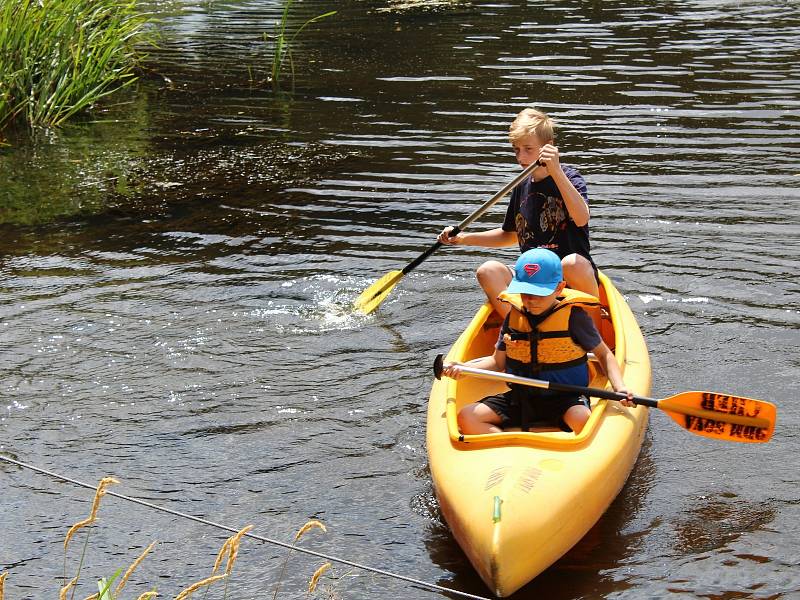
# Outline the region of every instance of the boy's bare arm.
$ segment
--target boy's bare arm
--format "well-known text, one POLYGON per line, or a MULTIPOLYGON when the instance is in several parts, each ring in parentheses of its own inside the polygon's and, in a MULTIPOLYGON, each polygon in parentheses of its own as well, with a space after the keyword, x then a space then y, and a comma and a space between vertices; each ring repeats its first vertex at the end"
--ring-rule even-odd
POLYGON ((505 231, 501 228, 496 228, 478 232, 460 232, 457 236, 450 237, 449 234, 453 227, 447 227, 439 234, 438 239, 442 244, 449 245, 468 245, 492 248, 496 248, 514 246, 518 244, 517 235, 515 231, 505 231))
POLYGON ((505 370, 505 362, 506 352, 495 349, 494 354, 470 360, 464 363, 446 363, 443 367, 442 373, 450 378, 458 379, 462 374, 459 368, 462 364, 475 368, 486 370, 501 372, 505 370))
POLYGON ((542 149, 539 161, 546 166, 548 173, 553 179, 562 195, 565 205, 570 216, 577 226, 581 227, 588 224, 590 217, 590 213, 589 208, 585 200, 562 170, 560 163, 558 148, 550 144, 546 144, 542 149))
POLYGON ((593 350, 593 352, 597 358, 600 365, 607 377, 613 388, 616 392, 628 394, 628 399, 621 402, 626 406, 634 406, 632 400, 633 394, 627 390, 618 364, 615 356, 604 342, 601 341, 593 350))

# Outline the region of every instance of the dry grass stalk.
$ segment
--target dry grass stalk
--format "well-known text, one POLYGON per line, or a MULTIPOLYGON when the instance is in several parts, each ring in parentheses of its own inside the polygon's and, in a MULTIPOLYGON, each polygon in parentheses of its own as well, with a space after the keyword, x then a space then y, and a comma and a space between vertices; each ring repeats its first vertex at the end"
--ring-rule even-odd
POLYGON ((212 575, 217 571, 225 555, 228 554, 232 539, 232 537, 228 537, 219 551, 214 564, 212 571, 212 575))
POLYGON ((0 577, 0 600, 4 600, 4 586, 5 580, 7 576, 7 573, 3 573, 0 577))
POLYGON ((238 550, 241 538, 249 531, 253 528, 253 525, 248 525, 234 535, 226 539, 217 556, 212 570, 212 574, 216 573, 227 553, 228 559, 226 565, 226 574, 230 574, 234 563, 238 554, 238 550))
POLYGON ((93 594, 84 599, 85 600, 99 600, 99 592, 97 592, 93 594))
POLYGON ((212 585, 214 583, 219 580, 224 579, 228 575, 223 574, 219 575, 214 575, 193 584, 181 592, 176 596, 175 600, 183 600, 188 597, 200 588, 212 585))
POLYGON ((317 569, 309 582, 308 589, 309 594, 313 593, 316 589, 319 580, 324 573, 331 567, 331 563, 327 562, 317 569))
POLYGON ((100 499, 106 494, 106 487, 112 484, 120 482, 112 477, 106 477, 101 479, 97 487, 91 511, 89 517, 73 525, 67 532, 64 542, 64 546, 65 552, 71 538, 78 530, 95 522, 97 512, 99 508, 100 499))
POLYGON ((149 591, 142 594, 136 599, 139 600, 150 600, 158 595, 157 592, 153 591, 149 591))
POLYGON ((61 588, 59 595, 59 600, 66 600, 68 592, 72 587, 76 585, 78 578, 76 575, 70 582, 68 582, 65 586, 61 588))
POLYGON ((231 537, 230 551, 225 573, 230 574, 238 554, 241 537, 253 528, 253 525, 248 525, 231 537))
POLYGON ((322 529, 323 532, 328 532, 324 524, 317 520, 310 520, 303 525, 297 533, 295 537, 295 541, 298 541, 306 532, 315 527, 322 529))
MULTIPOLYGON (((313 528, 318 528, 327 533, 327 529, 324 524, 317 520, 309 520, 299 529, 294 539, 295 544, 307 531, 313 528)), ((276 585, 276 586, 273 596, 273 600, 277 600, 277 596, 280 589, 281 584, 291 553, 294 548, 294 543, 288 551, 283 563, 276 585)))
POLYGON ((150 544, 134 562, 130 566, 125 573, 114 591, 114 596, 118 596, 125 586, 129 578, 134 571, 156 544, 155 541, 150 544))

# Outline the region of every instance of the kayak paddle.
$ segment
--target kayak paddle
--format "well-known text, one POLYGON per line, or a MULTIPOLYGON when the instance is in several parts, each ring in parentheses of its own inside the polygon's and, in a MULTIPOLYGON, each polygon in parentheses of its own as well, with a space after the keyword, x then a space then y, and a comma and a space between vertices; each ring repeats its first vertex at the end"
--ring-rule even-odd
MULTIPOLYGON (((375 310, 386 298, 390 292, 399 282, 401 278, 415 268, 442 246, 442 242, 437 240, 432 246, 401 270, 395 270, 388 273, 372 284, 360 294, 354 303, 354 311, 369 314, 375 310)), ((491 198, 463 220, 449 232, 449 237, 453 237, 465 229, 473 222, 481 216, 531 173, 539 165, 537 161, 528 166, 491 198)))
MULTIPOLYGON (((768 442, 773 433, 776 419, 776 406, 770 402, 712 392, 698 391, 688 391, 659 400, 633 395, 634 404, 660 409, 683 428, 697 435, 728 441, 755 443, 768 442)), ((556 391, 581 394, 604 399, 619 401, 628 397, 624 394, 604 389, 562 384, 476 368, 461 364, 460 369, 463 374, 479 378, 494 380, 556 391)), ((439 353, 434 362, 434 373, 437 379, 441 379, 443 367, 443 356, 439 353)))

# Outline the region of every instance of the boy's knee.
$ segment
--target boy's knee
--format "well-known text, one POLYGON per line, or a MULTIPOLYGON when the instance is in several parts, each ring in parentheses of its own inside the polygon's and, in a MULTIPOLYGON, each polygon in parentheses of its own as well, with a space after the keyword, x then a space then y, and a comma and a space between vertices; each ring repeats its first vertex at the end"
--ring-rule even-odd
POLYGON ((487 261, 480 265, 476 271, 476 277, 481 288, 493 306, 495 311, 502 319, 510 310, 510 306, 498 300, 497 297, 503 290, 507 288, 512 279, 512 274, 508 267, 504 264, 498 261, 487 261))
POLYGON ((579 270, 592 269, 590 261, 583 256, 576 253, 574 253, 567 256, 562 259, 562 266, 564 269, 579 270))
POLYGON ((576 435, 581 432, 591 416, 591 411, 586 406, 576 405, 567 410, 563 418, 566 423, 573 431, 576 435))
POLYGON ((504 281, 504 276, 509 273, 508 269, 502 262, 491 260, 481 264, 476 271, 476 277, 481 285, 501 283, 504 281))
POLYGON ((578 254, 572 254, 562 259, 562 265, 565 279, 569 287, 575 289, 582 291, 595 296, 599 295, 598 283, 594 268, 588 259, 578 254))
POLYGON ((507 270, 507 267, 502 263, 498 261, 494 260, 484 261, 477 269, 476 274, 478 278, 490 276, 499 272, 502 272, 502 268, 507 270))
POLYGON ((462 432, 468 429, 474 417, 475 404, 470 404, 463 407, 457 414, 457 423, 459 428, 462 432))

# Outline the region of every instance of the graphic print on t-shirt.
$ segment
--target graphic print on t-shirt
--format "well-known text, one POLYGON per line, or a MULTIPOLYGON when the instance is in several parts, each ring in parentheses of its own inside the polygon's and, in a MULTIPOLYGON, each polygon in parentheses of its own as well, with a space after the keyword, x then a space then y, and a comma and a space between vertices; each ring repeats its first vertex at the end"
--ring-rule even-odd
POLYGON ((538 227, 529 227, 523 213, 528 211, 521 208, 515 219, 515 225, 521 248, 528 247, 534 247, 553 248, 557 247, 556 237, 559 231, 566 227, 567 219, 567 213, 564 203, 560 198, 532 192, 523 202, 523 206, 529 202, 540 206, 538 227))
POLYGON ((550 233, 550 241, 554 239, 558 231, 566 226, 567 215, 564 203, 561 199, 553 196, 546 196, 542 205, 540 216, 540 228, 545 237, 550 233))
POLYGON ((533 242, 535 235, 533 231, 528 228, 526 220, 521 212, 516 215, 515 224, 517 234, 520 248, 525 248, 533 242))

